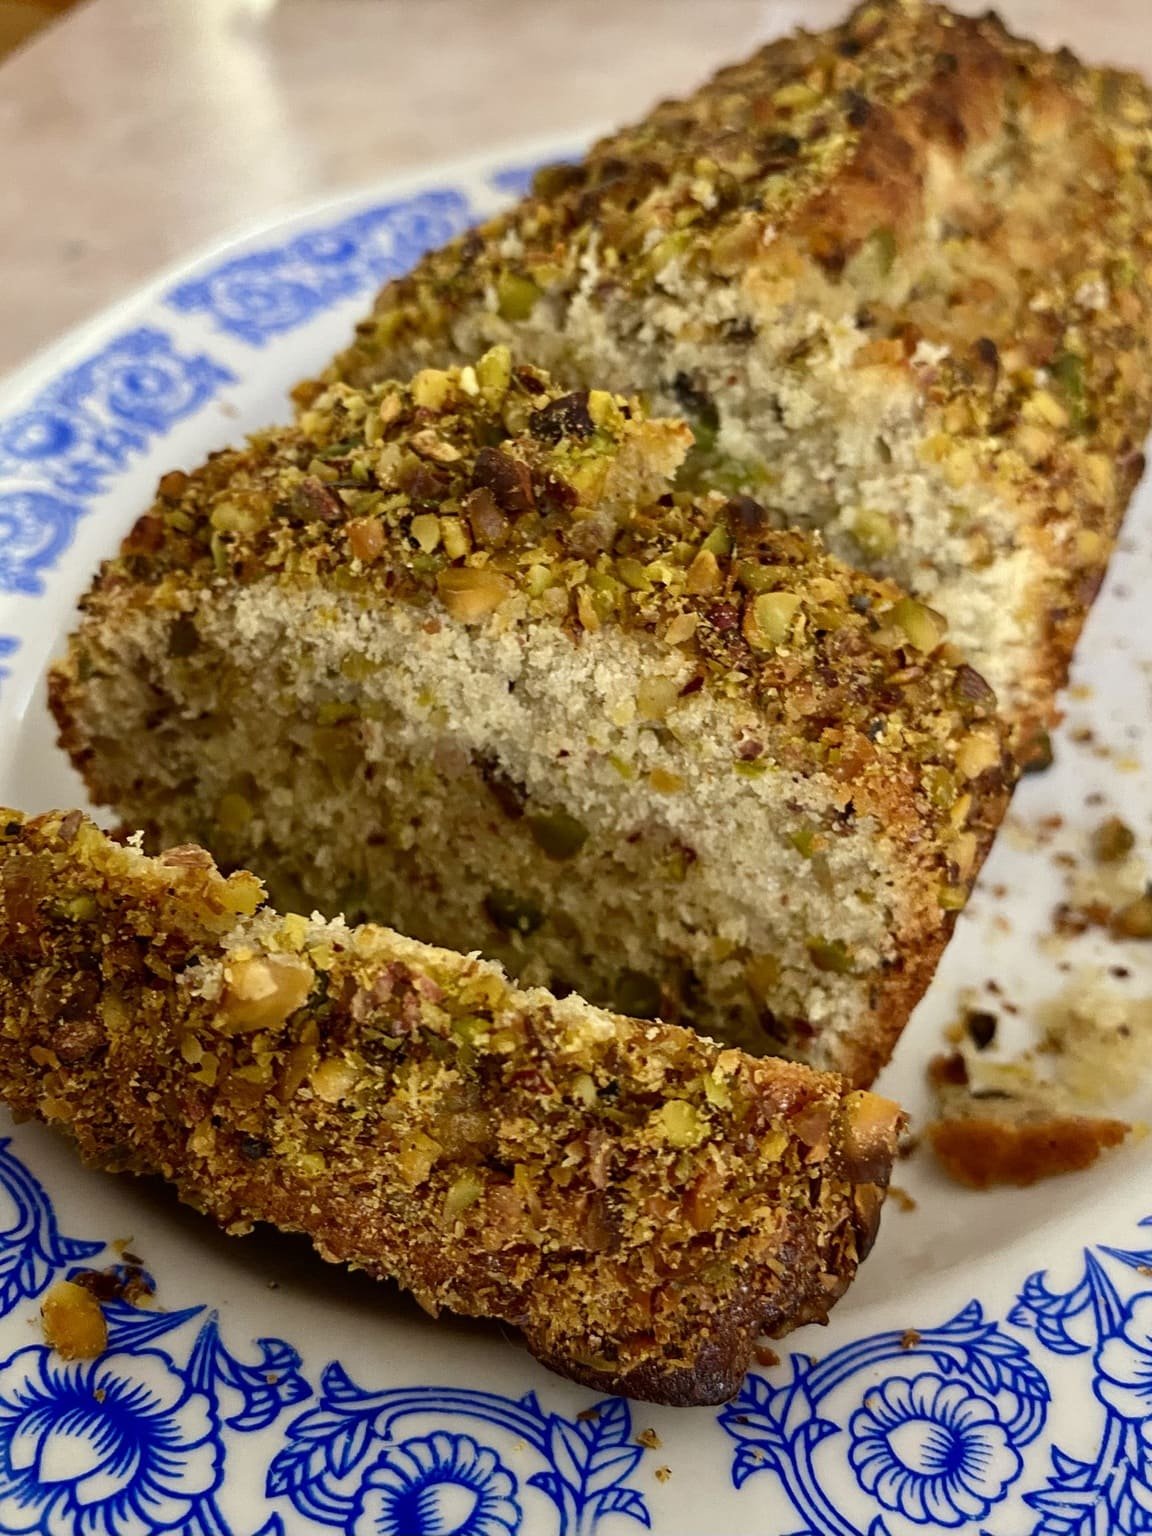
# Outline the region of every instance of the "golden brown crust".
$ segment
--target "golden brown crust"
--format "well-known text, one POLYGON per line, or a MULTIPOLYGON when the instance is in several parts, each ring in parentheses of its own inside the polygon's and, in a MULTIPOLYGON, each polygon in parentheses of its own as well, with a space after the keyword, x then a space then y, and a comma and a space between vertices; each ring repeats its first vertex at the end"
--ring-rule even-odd
POLYGON ((1126 1122, 1110 1118, 1063 1114, 1014 1119, 974 1113, 962 1117, 932 1121, 924 1133, 943 1171, 956 1182, 980 1190, 1002 1185, 1029 1186, 1041 1180, 1086 1169, 1095 1163, 1103 1151, 1119 1146, 1132 1129, 1126 1122))
MULTIPOLYGON (((364 384, 424 359, 455 355, 454 329, 491 309, 531 347, 545 311, 561 333, 573 297, 603 316, 624 316, 646 296, 662 296, 660 274, 670 267, 738 304, 713 318, 697 303, 686 321, 703 354, 738 335, 754 353, 758 324, 796 300, 804 273, 816 273, 869 337, 851 366, 884 372, 917 393, 923 453, 947 486, 975 486, 1007 508, 998 547, 1028 551, 1041 568, 1025 621, 1036 631, 1012 701, 1021 749, 1044 727, 1142 465, 1141 447, 1152 412, 1152 305, 1148 232, 1152 225, 1152 99, 1136 76, 1083 66, 1065 50, 1053 55, 1008 34, 994 15, 971 19, 907 0, 861 5, 839 28, 785 38, 718 76, 686 101, 665 103, 640 123, 599 142, 580 166, 553 168, 518 207, 424 258, 411 275, 388 284, 353 342, 323 377, 364 384), (912 365, 925 345, 940 358, 934 366, 912 365)), ((626 364, 639 326, 620 323, 613 345, 626 364)), ((584 368, 580 341, 564 338, 576 374, 584 368)))
POLYGON ((558 1370, 600 1386, 675 1403, 719 1402, 737 1388, 760 1328, 776 1332, 825 1314, 871 1244, 902 1118, 894 1105, 793 1064, 755 1060, 671 1026, 644 1024, 512 988, 495 968, 372 928, 353 930, 260 911, 260 884, 245 873, 224 880, 201 849, 183 847, 153 861, 110 842, 77 812, 28 820, 0 814, 0 1091, 13 1108, 68 1129, 87 1158, 108 1168, 161 1173, 192 1203, 235 1231, 263 1219, 310 1235, 323 1256, 398 1279, 427 1306, 498 1318, 522 1329, 534 1353, 558 1370))

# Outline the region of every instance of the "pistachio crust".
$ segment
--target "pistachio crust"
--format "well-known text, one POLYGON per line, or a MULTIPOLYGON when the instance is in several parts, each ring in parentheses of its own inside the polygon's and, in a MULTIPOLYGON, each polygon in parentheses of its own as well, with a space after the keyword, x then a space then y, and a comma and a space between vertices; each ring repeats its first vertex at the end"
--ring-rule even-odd
POLYGON ((1092 67, 1011 36, 993 14, 971 19, 916 0, 881 0, 858 7, 839 28, 784 38, 596 145, 582 164, 549 168, 517 207, 427 256, 409 276, 391 282, 322 380, 363 383, 502 338, 568 378, 642 389, 689 412, 716 442, 704 468, 750 488, 765 486, 793 520, 826 523, 839 551, 890 574, 945 611, 975 665, 995 684, 1024 744, 1044 724, 1142 464, 1141 447, 1151 416, 1152 97, 1136 76, 1092 67))
MULTIPOLYGON (((852 571, 752 498, 669 490, 690 438, 682 423, 647 419, 638 402, 596 391, 565 391, 497 346, 464 368, 422 370, 409 385, 332 386, 295 423, 161 482, 160 494, 84 601, 85 618, 50 686, 63 741, 95 796, 162 843, 198 839, 275 879, 289 871, 308 903, 378 915, 439 941, 487 949, 499 931, 517 930, 503 956, 514 966, 552 944, 542 980, 564 975, 598 1002, 633 994, 638 970, 659 1011, 744 1041, 760 1017, 787 1050, 870 1082, 923 989, 1002 815, 1011 775, 992 692, 949 643, 941 615, 885 582, 852 571), (699 982, 664 986, 679 968, 720 976, 716 960, 677 952, 674 936, 655 959, 620 956, 624 995, 590 962, 573 974, 554 935, 525 933, 548 903, 539 869, 566 864, 596 892, 637 875, 610 860, 666 823, 674 797, 691 798, 695 825, 664 836, 659 902, 675 917, 703 869, 694 846, 731 807, 747 836, 770 791, 784 804, 764 861, 813 860, 811 879, 832 888, 824 853, 862 832, 843 896, 871 904, 856 925, 872 957, 859 963, 824 913, 793 938, 785 991, 773 990, 782 962, 722 923, 715 884, 699 899, 729 972, 702 1013, 699 982), (263 766, 256 801, 298 782, 305 743, 337 771, 324 838, 332 841, 337 798, 359 803, 353 841, 333 861, 351 872, 371 836, 412 868, 412 836, 380 826, 418 770, 400 770, 395 694, 374 696, 401 655, 421 676, 409 714, 444 717, 443 742, 413 748, 417 756, 469 753, 481 780, 476 830, 427 794, 412 814, 430 864, 408 888, 463 887, 451 860, 481 834, 489 791, 504 809, 498 855, 530 831, 521 866, 506 868, 466 911, 435 898, 396 907, 376 875, 342 886, 293 865, 299 835, 287 826, 265 835, 250 792, 225 777, 207 787, 209 747, 231 755, 236 776, 263 766), (535 653, 601 693, 613 666, 629 692, 601 726, 559 733, 547 709, 520 719, 507 699, 535 653), (524 730, 554 742, 535 789, 506 761, 524 730), (825 992, 843 975, 833 1028, 813 1029, 804 972, 825 992), (471 645, 477 680, 450 708, 434 702, 471 645), (139 730, 180 729, 181 739, 150 754, 125 745, 139 730), (510 650, 515 664, 487 704, 482 673, 510 650), (254 709, 267 721, 255 746, 243 735, 254 709), (258 613, 265 633, 284 629, 247 656, 258 613), (373 730, 382 736, 379 763, 362 767, 373 730), (610 785, 594 794, 591 778, 608 760, 610 785), (384 807, 372 776, 393 780, 384 807), (603 826, 603 805, 631 805, 603 826), (172 753, 195 746, 178 773, 172 753), (147 697, 123 692, 142 678, 147 697)), ((585 920, 584 949, 609 951, 625 912, 585 920)), ((761 926, 785 919, 786 891, 774 918, 776 868, 764 866, 761 926)), ((651 930, 640 885, 630 922, 651 930)))
POLYGON ((337 384, 320 396, 295 425, 254 436, 246 448, 216 454, 199 473, 165 475, 157 497, 83 603, 88 618, 73 641, 70 661, 53 675, 53 703, 69 749, 78 745, 70 714, 80 701, 87 639, 98 639, 103 610, 129 586, 226 589, 271 578, 284 584, 320 582, 363 594, 366 604, 403 603, 464 625, 551 623, 585 644, 606 629, 645 633, 697 666, 689 688, 754 703, 782 769, 825 772, 851 790, 857 812, 879 812, 895 834, 947 839, 957 882, 956 906, 998 821, 1011 775, 992 691, 950 645, 942 617, 893 586, 846 567, 750 497, 670 492, 669 485, 690 440, 682 423, 646 419, 638 402, 595 391, 562 392, 537 368, 512 369, 506 349, 495 348, 471 367, 424 371, 409 385, 390 382, 361 391, 337 384))
POLYGON ((157 861, 110 841, 78 812, 28 819, 0 812, 0 1091, 13 1109, 66 1129, 88 1159, 108 1169, 162 1173, 186 1199, 236 1233, 261 1220, 309 1234, 324 1257, 397 1279, 433 1314, 441 1307, 514 1324, 544 1363, 590 1385, 673 1403, 719 1402, 732 1394, 748 1365, 755 1337, 823 1317, 872 1243, 902 1117, 894 1105, 793 1064, 752 1059, 673 1026, 645 1024, 511 986, 499 968, 372 929, 272 913, 253 875, 220 876, 202 849, 174 848, 157 861))

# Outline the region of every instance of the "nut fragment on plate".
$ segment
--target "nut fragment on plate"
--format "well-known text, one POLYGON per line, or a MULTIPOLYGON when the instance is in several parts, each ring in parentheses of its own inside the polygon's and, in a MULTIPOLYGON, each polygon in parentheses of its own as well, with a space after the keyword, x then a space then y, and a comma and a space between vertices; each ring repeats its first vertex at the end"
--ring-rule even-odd
POLYGON ((108 1343, 107 1324, 98 1300, 88 1289, 71 1281, 61 1280, 48 1291, 42 1303, 41 1312, 44 1337, 50 1347, 65 1361, 96 1358, 104 1352, 108 1343))

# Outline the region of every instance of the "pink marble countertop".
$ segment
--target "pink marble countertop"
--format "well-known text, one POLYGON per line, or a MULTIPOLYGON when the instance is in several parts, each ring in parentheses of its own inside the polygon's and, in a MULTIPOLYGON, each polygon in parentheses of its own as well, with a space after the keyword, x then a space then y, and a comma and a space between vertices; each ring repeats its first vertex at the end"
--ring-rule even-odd
MULTIPOLYGON (((635 116, 652 100, 690 87, 718 64, 801 22, 818 27, 839 15, 845 0, 472 0, 91 0, 0 65, 0 373, 160 269, 276 212, 446 158, 635 116)), ((1089 57, 1152 66, 1151 0, 1004 0, 1008 22, 1052 42, 1067 42, 1089 57)))

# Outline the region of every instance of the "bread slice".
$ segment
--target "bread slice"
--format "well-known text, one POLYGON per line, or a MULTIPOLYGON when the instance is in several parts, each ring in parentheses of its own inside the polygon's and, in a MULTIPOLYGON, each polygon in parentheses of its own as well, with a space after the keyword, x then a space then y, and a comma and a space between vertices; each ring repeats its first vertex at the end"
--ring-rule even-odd
POLYGON ((570 383, 647 392, 659 409, 684 409, 705 441, 700 463, 800 525, 821 527, 836 554, 896 579, 949 618, 952 638, 997 691, 1022 744, 1045 723, 1143 461, 1140 450, 1152 413, 1152 311, 1148 235, 1152 220, 1152 97, 1135 76, 1085 66, 1012 37, 993 14, 971 19, 916 0, 868 0, 838 28, 786 38, 599 143, 581 164, 548 169, 517 208, 423 259, 411 275, 390 283, 324 379, 363 385, 505 342, 570 383))
POLYGON ((990 689, 947 642, 940 616, 889 585, 848 570, 746 496, 672 494, 667 487, 691 440, 683 423, 645 419, 638 403, 600 391, 564 393, 499 347, 461 370, 420 372, 410 385, 333 386, 290 426, 162 481, 159 497, 85 599, 83 621, 50 685, 63 740, 95 799, 145 831, 149 847, 201 841, 228 865, 257 868, 280 904, 381 920, 416 938, 497 957, 519 978, 629 1013, 690 1023, 706 1034, 871 1081, 927 983, 1005 805, 1006 760, 990 689))
POLYGON ((173 848, 157 860, 112 842, 76 811, 30 819, 0 811, 0 1093, 14 1110, 65 1129, 90 1161, 110 1169, 163 1174, 189 1202, 237 1233, 260 1221, 309 1234, 322 1256, 397 1280, 427 1308, 499 1319, 522 1330, 531 1351, 552 1368, 601 1389, 678 1404, 722 1402, 736 1390, 760 1330, 775 1334, 825 1315, 872 1244, 901 1116, 893 1104, 791 1063, 755 1060, 677 1028, 604 1014, 578 999, 515 989, 496 965, 412 942, 385 929, 280 915, 263 904, 261 884, 247 872, 224 879, 200 848, 173 848))

